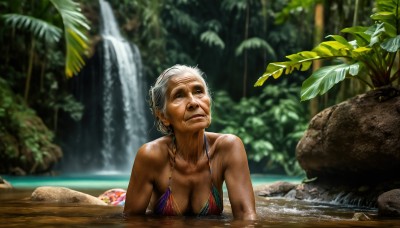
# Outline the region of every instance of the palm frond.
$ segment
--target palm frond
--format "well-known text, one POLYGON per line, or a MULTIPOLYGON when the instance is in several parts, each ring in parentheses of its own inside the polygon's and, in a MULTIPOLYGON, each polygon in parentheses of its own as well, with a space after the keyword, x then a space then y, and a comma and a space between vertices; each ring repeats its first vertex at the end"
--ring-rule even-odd
POLYGON ((71 0, 50 0, 53 4, 60 14, 62 18, 64 26, 64 31, 66 43, 66 67, 65 72, 68 78, 73 76, 73 75, 78 73, 85 63, 83 57, 89 49, 89 37, 85 34, 90 28, 88 22, 84 15, 80 11, 79 4, 71 0))
POLYGON ((60 39, 62 33, 61 29, 45 21, 31 16, 18 14, 5 14, 1 16, 3 17, 6 24, 13 27, 18 29, 30 31, 33 35, 39 39, 43 39, 47 42, 58 42, 60 39))

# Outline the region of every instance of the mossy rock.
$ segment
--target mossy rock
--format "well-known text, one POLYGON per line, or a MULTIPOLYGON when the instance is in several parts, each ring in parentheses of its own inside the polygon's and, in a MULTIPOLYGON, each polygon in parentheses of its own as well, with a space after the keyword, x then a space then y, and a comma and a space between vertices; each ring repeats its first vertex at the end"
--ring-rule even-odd
POLYGON ((42 173, 51 171, 52 166, 61 159, 62 153, 61 148, 52 143, 54 135, 46 126, 41 119, 36 115, 34 111, 27 106, 21 97, 15 95, 4 80, 0 79, 0 139, 0 173, 21 175, 42 173))

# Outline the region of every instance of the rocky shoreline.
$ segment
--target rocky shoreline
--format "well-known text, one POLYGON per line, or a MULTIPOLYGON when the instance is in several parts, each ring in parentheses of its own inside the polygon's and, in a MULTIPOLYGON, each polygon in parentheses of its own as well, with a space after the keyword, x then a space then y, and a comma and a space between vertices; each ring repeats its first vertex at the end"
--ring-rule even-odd
POLYGON ((282 197, 290 199, 303 200, 316 200, 321 202, 332 203, 342 205, 353 205, 358 207, 377 208, 379 217, 400 217, 400 181, 388 181, 380 183, 370 184, 355 183, 353 184, 345 184, 338 182, 325 182, 316 180, 308 183, 295 184, 288 182, 279 181, 268 185, 258 186, 254 189, 256 195, 267 198, 274 197, 282 197))

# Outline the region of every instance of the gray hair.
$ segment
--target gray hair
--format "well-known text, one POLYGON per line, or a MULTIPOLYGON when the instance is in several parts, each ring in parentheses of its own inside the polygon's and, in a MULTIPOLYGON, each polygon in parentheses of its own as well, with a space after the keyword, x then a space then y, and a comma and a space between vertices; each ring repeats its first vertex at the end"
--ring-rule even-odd
POLYGON ((209 89, 207 84, 203 77, 203 73, 200 69, 196 67, 192 67, 184 65, 175 65, 163 71, 157 79, 154 85, 150 87, 149 94, 149 103, 152 113, 155 118, 156 124, 157 129, 162 133, 167 135, 173 133, 172 127, 165 126, 162 122, 157 115, 158 112, 163 114, 167 117, 166 108, 167 94, 168 83, 173 76, 180 76, 189 73, 199 78, 203 82, 205 86, 206 94, 211 98, 209 89))

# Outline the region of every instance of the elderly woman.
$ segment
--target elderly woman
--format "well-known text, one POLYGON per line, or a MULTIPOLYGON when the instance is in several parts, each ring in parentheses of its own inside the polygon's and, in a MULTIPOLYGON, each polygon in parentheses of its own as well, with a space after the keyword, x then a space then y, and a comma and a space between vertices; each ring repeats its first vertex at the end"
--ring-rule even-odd
POLYGON ((138 215, 145 214, 147 210, 159 215, 220 215, 223 210, 223 184, 225 180, 234 219, 252 220, 256 218, 254 195, 248 165, 246 154, 242 141, 234 135, 214 133, 204 131, 211 124, 211 97, 206 83, 199 69, 181 65, 176 65, 162 72, 149 92, 151 108, 156 119, 158 128, 165 136, 145 144, 138 150, 134 163, 126 196, 124 211, 125 215, 138 215))

